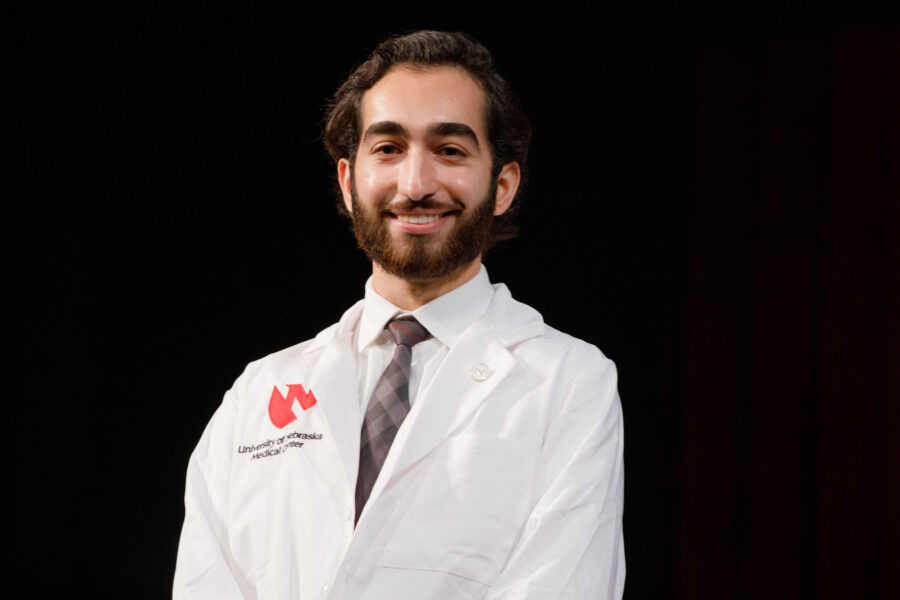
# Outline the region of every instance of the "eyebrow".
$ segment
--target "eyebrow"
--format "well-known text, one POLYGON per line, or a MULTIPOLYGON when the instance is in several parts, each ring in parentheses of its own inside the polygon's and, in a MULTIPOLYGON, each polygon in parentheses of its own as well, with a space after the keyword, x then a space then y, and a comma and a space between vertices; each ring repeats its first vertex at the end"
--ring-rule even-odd
POLYGON ((380 121, 370 125, 366 130, 363 137, 363 143, 371 137, 378 135, 394 135, 404 137, 409 137, 409 133, 407 129, 399 123, 392 121, 380 121))
MULTIPOLYGON (((466 124, 454 122, 441 122, 430 126, 427 131, 427 137, 460 136, 468 139, 474 144, 477 149, 480 149, 477 137, 473 129, 466 124)), ((366 130, 363 137, 363 142, 367 141, 370 137, 378 135, 394 135, 404 137, 410 137, 409 131, 402 125, 394 121, 380 121, 370 125, 366 130)))
POLYGON ((467 138, 474 144, 476 148, 479 148, 477 137, 471 127, 462 123, 450 122, 442 122, 431 126, 428 130, 428 137, 455 136, 459 136, 467 138))

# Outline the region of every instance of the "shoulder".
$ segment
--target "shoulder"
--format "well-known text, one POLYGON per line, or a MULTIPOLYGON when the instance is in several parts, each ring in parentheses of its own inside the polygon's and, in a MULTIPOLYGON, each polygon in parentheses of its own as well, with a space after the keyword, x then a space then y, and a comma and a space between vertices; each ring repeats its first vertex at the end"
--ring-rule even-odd
POLYGON ((545 323, 543 317, 536 309, 514 299, 505 285, 496 283, 494 297, 490 307, 490 317, 494 324, 495 333, 509 350, 515 354, 525 354, 533 352, 552 357, 561 362, 589 365, 598 369, 614 369, 614 364, 593 344, 559 330, 545 323))
POLYGON ((289 347, 277 351, 249 363, 236 381, 232 389, 239 393, 242 389, 254 388, 261 380, 267 384, 271 381, 307 380, 319 357, 325 349, 336 344, 349 345, 359 320, 362 302, 360 301, 345 312, 340 321, 331 325, 320 332, 314 337, 289 347))
POLYGON ((564 355, 567 360, 602 365, 612 364, 612 362, 596 345, 545 324, 543 333, 529 341, 535 344, 556 350, 559 354, 564 355))
POLYGON ((597 346, 545 324, 541 334, 523 341, 510 350, 520 360, 543 372, 552 371, 557 379, 569 381, 590 381, 597 385, 601 384, 615 386, 617 378, 616 365, 597 346))
POLYGON ((520 365, 543 381, 551 383, 551 388, 558 394, 565 396, 577 391, 581 395, 604 397, 604 403, 609 402, 616 392, 618 380, 616 365, 596 345, 547 325, 537 310, 513 299, 506 287, 501 284, 495 287, 495 297, 491 309, 497 335, 520 365))
POLYGON ((305 359, 307 355, 317 347, 321 336, 335 328, 336 324, 327 328, 320 333, 316 337, 274 352, 248 363, 237 380, 238 384, 246 380, 255 378, 261 374, 273 371, 278 371, 305 359))

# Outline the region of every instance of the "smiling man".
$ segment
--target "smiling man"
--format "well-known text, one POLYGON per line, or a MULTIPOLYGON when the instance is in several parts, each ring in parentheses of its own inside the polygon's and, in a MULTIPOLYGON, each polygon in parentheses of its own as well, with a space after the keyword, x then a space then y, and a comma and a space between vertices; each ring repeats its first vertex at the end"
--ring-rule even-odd
POLYGON ((337 166, 340 209, 351 217, 356 240, 374 266, 362 300, 315 338, 250 364, 226 395, 190 459, 185 500, 186 512, 175 577, 174 598, 344 599, 451 598, 619 598, 624 586, 622 423, 615 368, 595 347, 548 327, 536 311, 515 301, 503 284, 491 284, 480 259, 495 242, 513 237, 531 130, 507 83, 496 72, 487 49, 464 34, 422 31, 384 41, 336 92, 325 124, 324 141, 337 166))

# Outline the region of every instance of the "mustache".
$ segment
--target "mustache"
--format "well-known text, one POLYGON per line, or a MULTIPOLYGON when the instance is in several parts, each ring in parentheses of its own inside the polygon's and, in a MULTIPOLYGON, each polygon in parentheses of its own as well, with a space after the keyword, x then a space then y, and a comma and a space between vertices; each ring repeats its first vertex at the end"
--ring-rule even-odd
POLYGON ((447 201, 441 201, 429 196, 419 200, 413 200, 409 198, 405 198, 401 200, 394 201, 382 208, 387 212, 398 213, 411 212, 416 209, 431 210, 436 210, 444 212, 448 212, 461 210, 465 207, 462 203, 454 199, 447 201))

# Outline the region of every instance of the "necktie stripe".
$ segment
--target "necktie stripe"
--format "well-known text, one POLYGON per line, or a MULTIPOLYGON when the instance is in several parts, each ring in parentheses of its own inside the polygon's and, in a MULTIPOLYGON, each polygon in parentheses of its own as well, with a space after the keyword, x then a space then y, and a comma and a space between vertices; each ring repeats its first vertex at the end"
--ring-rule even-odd
POLYGON ((357 521, 369 496, 399 428, 409 411, 409 381, 412 347, 430 336, 427 330, 413 318, 404 318, 392 321, 386 327, 396 344, 392 359, 377 383, 369 403, 361 430, 360 459, 356 490, 356 517, 357 521))

